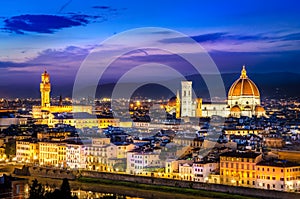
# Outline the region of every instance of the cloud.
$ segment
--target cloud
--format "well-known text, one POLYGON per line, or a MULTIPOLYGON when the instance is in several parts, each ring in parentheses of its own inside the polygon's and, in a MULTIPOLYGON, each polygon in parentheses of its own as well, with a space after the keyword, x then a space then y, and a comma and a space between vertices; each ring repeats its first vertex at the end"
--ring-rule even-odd
POLYGON ((109 6, 94 6, 91 8, 97 9, 101 9, 106 10, 107 9, 111 9, 111 7, 109 6))
POLYGON ((29 73, 42 70, 46 67, 48 69, 52 69, 58 72, 64 72, 68 75, 67 73, 74 73, 79 67, 82 62, 94 47, 95 46, 81 47, 73 46, 69 46, 62 49, 47 49, 41 52, 35 57, 23 62, 4 61, 0 61, 0 69, 8 71, 18 71, 29 72, 29 73))
MULTIPOLYGON (((228 32, 213 32, 215 33, 210 33, 197 35, 195 36, 191 36, 191 38, 198 42, 213 42, 233 40, 248 41, 259 40, 272 39, 271 37, 267 37, 260 34, 252 35, 246 35, 232 34, 228 32)), ((160 42, 165 43, 183 43, 187 41, 186 39, 179 37, 175 38, 170 38, 161 40, 160 42)))
MULTIPOLYGON (((294 33, 290 33, 279 35, 272 35, 269 32, 269 35, 261 33, 261 34, 244 35, 238 34, 234 34, 227 32, 213 32, 215 33, 202 34, 194 36, 191 36, 191 38, 198 42, 211 42, 226 41, 231 40, 231 41, 235 40, 240 41, 255 41, 264 40, 265 42, 284 41, 296 40, 300 40, 300 32, 294 33)), ((183 43, 188 41, 181 37, 177 37, 175 38, 171 38, 160 40, 160 42, 165 43, 183 43)))
POLYGON ((4 30, 15 33, 20 34, 24 34, 25 32, 46 33, 50 34, 64 28, 68 28, 78 26, 83 26, 102 18, 101 16, 95 16, 80 14, 74 14, 65 16, 57 15, 44 15, 46 14, 38 15, 27 14, 23 15, 14 16, 10 18, 4 20, 4 30))
MULTIPOLYGON (((214 32, 206 34, 200 34, 195 36, 191 36, 191 38, 202 45, 206 50, 211 52, 214 51, 242 52, 263 52, 286 51, 296 51, 300 50, 300 32, 296 32, 278 31, 274 32, 251 34, 242 34, 226 32, 214 32)), ((159 42, 166 44, 173 44, 189 45, 190 43, 185 38, 181 37, 172 37, 174 38, 161 39, 159 42)))

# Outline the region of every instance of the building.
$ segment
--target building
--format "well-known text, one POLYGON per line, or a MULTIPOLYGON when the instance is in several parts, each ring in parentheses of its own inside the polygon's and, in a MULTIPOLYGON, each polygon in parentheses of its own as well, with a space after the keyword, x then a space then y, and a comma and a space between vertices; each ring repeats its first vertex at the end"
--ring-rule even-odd
POLYGON ((5 147, 0 146, 0 161, 6 160, 7 156, 5 152, 5 147))
POLYGON ((264 132, 264 129, 259 129, 257 128, 253 129, 237 128, 227 128, 223 130, 226 135, 230 135, 245 136, 250 134, 254 134, 256 135, 260 134, 264 132))
POLYGON ((284 160, 266 160, 262 161, 256 165, 256 171, 257 179, 256 188, 266 189, 271 190, 299 192, 300 190, 300 164, 284 160))
POLYGON ((92 106, 83 105, 63 106, 61 100, 60 105, 56 106, 52 106, 51 104, 51 100, 50 95, 51 91, 50 74, 46 71, 43 72, 41 76, 40 90, 41 96, 41 105, 39 106, 33 106, 32 108, 32 112, 33 118, 37 119, 37 124, 46 124, 52 126, 54 125, 53 121, 51 121, 52 117, 51 116, 52 113, 58 113, 79 112, 86 112, 92 114, 92 106))
POLYGON ((128 152, 127 155, 127 161, 126 172, 132 174, 136 174, 141 173, 147 171, 151 171, 155 169, 163 167, 162 166, 161 161, 159 157, 159 153, 151 152, 128 152))
POLYGON ((203 182, 208 182, 210 174, 219 168, 219 163, 210 161, 204 161, 200 162, 194 162, 192 166, 192 171, 194 179, 194 181, 203 182))
POLYGON ((64 143, 60 141, 45 141, 43 142, 39 142, 39 164, 43 166, 50 166, 64 168, 67 166, 66 161, 67 161, 66 152, 66 143, 64 143))
POLYGON ((96 138, 92 139, 92 144, 86 146, 86 165, 87 169, 91 170, 102 171, 110 171, 114 169, 112 164, 112 166, 109 164, 111 159, 115 159, 117 156, 117 152, 115 146, 110 142, 110 138, 96 138))
MULTIPOLYGON (((36 120, 36 124, 45 124, 51 127, 53 127, 58 124, 65 124, 75 126, 80 129, 85 128, 91 128, 95 127, 100 128, 106 128, 109 126, 119 126, 119 119, 101 117, 96 115, 92 115, 93 111, 92 106, 88 105, 81 105, 63 106, 61 98, 58 106, 51 105, 51 101, 50 96, 51 90, 50 75, 46 70, 41 76, 40 90, 41 96, 41 106, 32 106, 32 115, 36 120)), ((1 124, 1 118, 0 120, 0 126, 1 124)))
POLYGON ((7 128, 11 125, 13 124, 16 125, 26 125, 27 123, 27 118, 17 117, 16 116, 14 112, 15 111, 1 110, 0 111, 0 131, 7 128))
POLYGON ((180 102, 181 104, 181 117, 192 117, 196 115, 193 112, 193 104, 194 104, 192 100, 192 81, 182 81, 181 84, 181 88, 182 90, 180 102))
POLYGON ((273 150, 272 152, 276 154, 277 154, 279 159, 290 160, 288 161, 296 162, 300 164, 300 151, 292 150, 273 150))
POLYGON ((35 141, 31 139, 26 139, 24 140, 20 140, 16 141, 16 158, 18 162, 29 163, 38 163, 39 159, 39 144, 35 141))
POLYGON ((236 186, 252 187, 256 187, 256 175, 255 171, 256 171, 255 167, 257 163, 261 161, 262 157, 262 155, 258 153, 250 152, 226 152, 220 155, 220 183, 222 184, 236 186))
MULTIPOLYGON (((192 81, 181 81, 181 99, 176 97, 178 102, 171 107, 169 105, 167 110, 176 110, 176 107, 182 106, 181 107, 180 117, 209 117, 216 116, 227 117, 229 116, 234 117, 249 116, 247 117, 258 116, 256 117, 266 116, 265 109, 261 106, 260 97, 260 93, 258 88, 255 84, 247 75, 246 69, 244 65, 240 77, 234 82, 230 88, 228 93, 227 102, 216 102, 212 103, 208 102, 203 102, 201 98, 193 99, 192 94, 192 81)), ((176 112, 176 118, 180 118, 178 116, 178 112, 176 112)))
POLYGON ((247 116, 249 117, 256 116, 260 117, 261 116, 265 116, 265 111, 263 107, 261 106, 260 97, 260 93, 258 88, 252 80, 248 78, 245 67, 244 65, 242 70, 240 78, 235 81, 230 88, 228 94, 228 98, 227 103, 230 110, 230 116, 235 117, 247 116))
POLYGON ((183 164, 179 164, 179 175, 181 180, 193 181, 194 179, 193 169, 192 165, 194 164, 191 163, 181 163, 183 164))
POLYGON ((264 143, 267 148, 283 148, 285 146, 285 142, 283 138, 281 137, 265 137, 264 139, 264 143))
POLYGON ((87 156, 86 147, 83 143, 75 143, 71 144, 67 144, 66 149, 66 164, 68 168, 75 169, 85 169, 86 167, 86 160, 87 156))

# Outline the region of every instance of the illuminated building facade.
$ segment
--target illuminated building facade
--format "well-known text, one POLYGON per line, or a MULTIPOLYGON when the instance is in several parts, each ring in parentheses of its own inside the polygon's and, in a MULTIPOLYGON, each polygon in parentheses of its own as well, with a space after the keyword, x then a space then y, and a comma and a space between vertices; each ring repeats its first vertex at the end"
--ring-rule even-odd
POLYGON ((260 93, 257 87, 254 82, 250 79, 248 77, 245 67, 244 65, 242 70, 240 78, 238 79, 234 82, 229 90, 227 104, 228 102, 228 107, 230 110, 230 116, 236 117, 245 116, 251 117, 255 115, 256 116, 260 117, 265 115, 265 111, 260 102, 260 93))
POLYGON ((87 159, 86 147, 84 144, 80 143, 76 144, 68 144, 66 148, 66 163, 68 168, 75 169, 85 169, 86 167, 86 157, 87 159))
POLYGON ((210 174, 214 171, 219 168, 219 163, 215 162, 194 162, 192 166, 192 174, 193 172, 194 181, 203 182, 208 182, 210 174))
POLYGON ((300 164, 295 163, 284 160, 270 160, 268 161, 263 161, 257 164, 256 167, 257 182, 256 187, 259 188, 271 190, 286 191, 295 191, 299 192, 300 190, 300 164))
POLYGON ((129 152, 128 152, 127 155, 127 165, 126 172, 132 174, 134 174, 145 171, 145 169, 149 169, 158 168, 162 166, 161 163, 161 161, 159 157, 159 153, 150 152, 148 153, 129 152))
POLYGON ((18 140, 20 141, 16 141, 16 157, 17 161, 25 163, 37 163, 39 159, 39 144, 36 142, 29 140, 18 140))
MULTIPOLYGON (((225 117, 231 116, 234 117, 249 116, 247 117, 258 116, 256 117, 266 116, 265 109, 261 106, 260 97, 260 93, 257 86, 255 84, 247 75, 247 72, 244 65, 241 72, 240 78, 235 81, 232 85, 229 90, 227 99, 227 103, 217 102, 212 103, 208 103, 202 102, 202 98, 192 99, 192 81, 181 81, 181 99, 179 99, 177 95, 178 103, 176 107, 182 106, 181 107, 180 117, 211 117, 214 115, 225 117)), ((172 106, 168 106, 167 112, 176 108, 174 104, 172 109, 172 106)), ((175 118, 179 118, 177 113, 175 118)))
POLYGON ((257 163, 261 161, 262 157, 262 155, 258 153, 250 152, 227 152, 220 155, 220 182, 221 184, 237 186, 252 187, 256 187, 256 178, 255 167, 257 163))
POLYGON ((45 166, 62 167, 66 167, 66 143, 63 143, 59 141, 48 141, 46 142, 39 142, 39 164, 45 166))
POLYGON ((45 71, 41 76, 40 90, 41 96, 41 107, 50 107, 50 97, 51 87, 50 80, 50 76, 47 72, 46 69, 45 71))

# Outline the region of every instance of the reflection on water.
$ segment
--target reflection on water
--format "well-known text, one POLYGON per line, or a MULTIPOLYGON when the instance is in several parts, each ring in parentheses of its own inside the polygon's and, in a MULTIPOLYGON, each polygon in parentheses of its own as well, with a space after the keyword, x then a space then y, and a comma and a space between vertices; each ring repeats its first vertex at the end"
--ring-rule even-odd
MULTIPOLYGON (((124 195, 124 194, 108 193, 95 192, 78 189, 79 190, 71 190, 72 197, 73 196, 77 195, 78 199, 144 199, 146 198, 136 197, 132 197, 124 195)), ((46 191, 54 191, 57 187, 56 188, 54 184, 53 186, 48 185, 44 185, 45 192, 46 191)), ((24 189, 25 195, 24 193, 24 198, 29 198, 29 186, 30 185, 26 184, 24 189)))
POLYGON ((72 194, 73 196, 75 195, 80 199, 142 199, 144 198, 136 197, 131 197, 124 195, 115 194, 111 193, 102 193, 89 191, 79 190, 72 190, 72 194))

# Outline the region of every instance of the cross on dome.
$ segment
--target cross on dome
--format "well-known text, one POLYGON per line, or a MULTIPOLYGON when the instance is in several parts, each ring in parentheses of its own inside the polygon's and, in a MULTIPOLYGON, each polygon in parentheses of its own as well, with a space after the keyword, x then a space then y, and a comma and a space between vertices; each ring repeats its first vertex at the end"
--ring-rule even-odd
POLYGON ((247 78, 247 72, 245 68, 245 65, 243 65, 243 68, 241 72, 241 76, 239 77, 243 78, 247 78))

